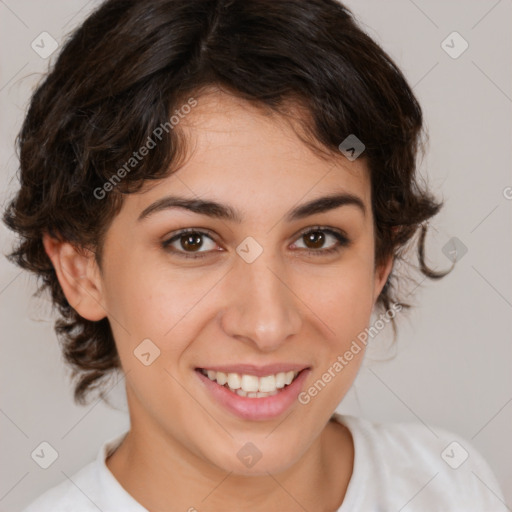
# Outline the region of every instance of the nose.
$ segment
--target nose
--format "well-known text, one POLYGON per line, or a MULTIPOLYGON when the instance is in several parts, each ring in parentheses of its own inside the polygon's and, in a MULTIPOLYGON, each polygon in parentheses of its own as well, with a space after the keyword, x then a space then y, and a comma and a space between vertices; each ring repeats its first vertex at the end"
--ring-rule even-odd
POLYGON ((251 343, 261 351, 266 352, 274 351, 300 331, 302 323, 299 306, 301 302, 282 265, 277 263, 277 258, 273 258, 264 251, 253 263, 248 263, 241 259, 236 264, 236 268, 229 273, 229 281, 228 285, 229 300, 221 318, 221 325, 226 334, 247 343, 251 343))

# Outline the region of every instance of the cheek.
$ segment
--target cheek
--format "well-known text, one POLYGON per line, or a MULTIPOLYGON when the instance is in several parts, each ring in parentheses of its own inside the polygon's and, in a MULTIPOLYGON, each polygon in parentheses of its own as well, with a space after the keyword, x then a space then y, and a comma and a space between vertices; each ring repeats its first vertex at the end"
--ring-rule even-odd
POLYGON ((200 327, 205 305, 208 301, 203 299, 214 287, 219 278, 217 274, 192 269, 176 268, 158 258, 151 259, 146 253, 140 257, 135 253, 118 260, 118 264, 110 265, 105 282, 105 304, 121 358, 125 355, 126 363, 131 364, 130 357, 136 347, 145 339, 150 339, 159 347, 162 356, 159 361, 167 360, 169 366, 185 350, 193 335, 200 327))
POLYGON ((349 265, 332 277, 338 280, 311 299, 315 311, 317 311, 323 323, 327 326, 323 331, 323 343, 315 345, 315 355, 317 359, 316 370, 303 394, 301 403, 328 414, 337 407, 351 386, 356 377, 364 357, 366 345, 360 341, 360 336, 368 326, 373 306, 373 276, 370 265, 359 264, 349 265), (324 387, 327 391, 323 392, 324 387))
POLYGON ((305 302, 312 305, 314 309, 329 328, 327 332, 330 341, 338 346, 351 341, 360 332, 366 328, 373 308, 374 279, 373 264, 373 259, 367 256, 367 252, 354 252, 351 257, 330 271, 329 275, 324 275, 319 279, 309 275, 302 285, 303 289, 310 289, 305 302))
POLYGON ((322 394, 323 398, 317 402, 317 406, 329 410, 336 407, 342 399, 354 381, 364 357, 366 347, 359 342, 358 338, 368 325, 372 307, 369 281, 347 279, 326 297, 322 298, 323 302, 317 302, 322 321, 329 327, 324 330, 324 342, 316 346, 317 370, 313 380, 319 379, 326 384, 332 382, 327 393, 322 394))

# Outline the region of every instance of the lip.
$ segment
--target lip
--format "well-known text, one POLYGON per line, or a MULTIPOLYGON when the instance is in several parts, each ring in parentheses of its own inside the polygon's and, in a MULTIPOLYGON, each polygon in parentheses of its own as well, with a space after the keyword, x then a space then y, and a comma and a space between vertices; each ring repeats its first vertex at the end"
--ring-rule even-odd
MULTIPOLYGON (((273 419, 280 416, 297 402, 297 398, 301 391, 305 381, 311 370, 307 368, 302 367, 300 372, 293 382, 275 395, 267 397, 257 398, 242 397, 211 380, 207 376, 203 375, 199 369, 195 371, 196 374, 206 388, 208 394, 218 403, 223 407, 238 417, 243 419, 255 421, 261 421, 273 419)), ((260 375, 263 376, 271 374, 275 372, 274 368, 284 368, 284 366, 275 366, 270 366, 257 368, 258 371, 268 372, 260 375)), ((226 371, 219 368, 229 368, 234 372, 231 368, 246 368, 242 373, 246 373, 247 366, 241 365, 230 367, 218 367, 220 371, 226 371)), ((293 368, 287 365, 286 368, 290 368, 289 372, 293 368)), ((216 369, 208 367, 212 370, 216 369)))
POLYGON ((225 373, 235 373, 253 375, 253 376, 262 377, 283 372, 295 371, 299 372, 309 367, 307 365, 278 363, 269 365, 261 366, 250 364, 243 364, 219 366, 204 366, 195 369, 199 369, 201 368, 207 370, 219 371, 225 373))

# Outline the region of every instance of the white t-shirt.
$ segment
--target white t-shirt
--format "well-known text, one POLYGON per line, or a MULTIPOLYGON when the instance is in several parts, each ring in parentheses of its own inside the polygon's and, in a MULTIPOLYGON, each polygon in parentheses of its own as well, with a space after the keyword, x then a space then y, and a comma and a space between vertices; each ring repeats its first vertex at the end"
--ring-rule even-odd
MULTIPOLYGON (((354 442, 354 468, 343 503, 337 512, 505 512, 509 510, 505 505, 503 495, 491 470, 480 454, 465 440, 447 431, 436 428, 436 435, 423 425, 414 423, 377 423, 352 416, 335 413, 334 418, 350 429, 354 442)), ((105 460, 119 445, 128 432, 124 432, 116 437, 106 441, 100 449, 96 460, 86 465, 72 476, 44 493, 21 512, 131 512, 148 512, 118 482, 105 464, 105 460)))

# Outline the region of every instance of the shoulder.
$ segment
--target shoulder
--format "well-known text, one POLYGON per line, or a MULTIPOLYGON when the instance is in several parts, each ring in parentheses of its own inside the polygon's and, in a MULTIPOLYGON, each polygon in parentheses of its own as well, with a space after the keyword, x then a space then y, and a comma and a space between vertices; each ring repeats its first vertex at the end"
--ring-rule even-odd
POLYGON ((94 464, 92 461, 70 477, 66 477, 63 481, 46 491, 24 508, 21 512, 75 512, 79 510, 84 512, 93 511, 97 512, 98 508, 94 503, 94 493, 95 473, 94 464))
POLYGON ((442 509, 448 512, 482 510, 499 512, 506 510, 502 493, 492 471, 482 456, 469 441, 445 429, 412 422, 381 423, 351 416, 335 414, 335 418, 347 427, 351 433, 354 441, 355 455, 353 477, 356 485, 358 480, 367 479, 377 499, 391 507, 405 506, 406 500, 411 500, 408 510, 429 510, 442 509))

